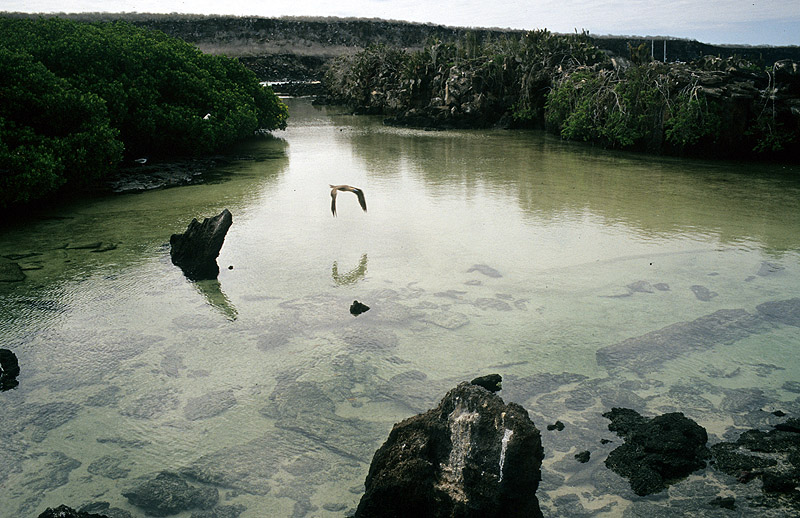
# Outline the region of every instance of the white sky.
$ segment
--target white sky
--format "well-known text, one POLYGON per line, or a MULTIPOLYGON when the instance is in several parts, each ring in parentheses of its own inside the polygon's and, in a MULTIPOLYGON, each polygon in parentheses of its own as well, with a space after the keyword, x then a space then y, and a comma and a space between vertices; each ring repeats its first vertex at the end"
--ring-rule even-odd
POLYGON ((554 32, 570 32, 587 28, 593 34, 653 36, 660 35, 695 39, 707 43, 800 45, 800 0, 475 0, 327 0, 239 0, 233 1, 203 0, 0 0, 0 11, 45 13, 54 12, 112 12, 222 14, 274 17, 285 16, 328 16, 378 18, 432 23, 455 26, 530 29, 546 28, 554 32))

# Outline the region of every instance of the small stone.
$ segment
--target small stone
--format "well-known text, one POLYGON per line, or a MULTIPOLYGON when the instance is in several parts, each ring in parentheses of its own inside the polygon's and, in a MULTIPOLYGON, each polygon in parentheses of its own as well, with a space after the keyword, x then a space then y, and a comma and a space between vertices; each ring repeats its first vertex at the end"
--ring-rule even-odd
POLYGON ((560 421, 556 421, 556 423, 547 426, 547 430, 550 431, 556 430, 558 431, 562 431, 565 427, 564 423, 560 421))
POLYGON ((369 310, 371 308, 364 304, 363 304, 356 300, 355 299, 350 308, 350 312, 353 316, 357 316, 369 310))
POLYGON ((584 451, 575 455, 576 460, 581 463, 585 463, 589 461, 590 459, 590 452, 588 451, 584 451))

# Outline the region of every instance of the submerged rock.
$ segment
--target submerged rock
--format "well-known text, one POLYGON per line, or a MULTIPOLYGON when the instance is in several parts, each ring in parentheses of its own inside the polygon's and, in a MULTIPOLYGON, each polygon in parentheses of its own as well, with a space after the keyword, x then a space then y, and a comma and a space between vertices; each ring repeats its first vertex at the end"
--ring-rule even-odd
POLYGON ((160 517, 178 513, 193 509, 210 509, 219 501, 219 491, 215 488, 199 488, 189 485, 179 474, 163 471, 154 478, 143 483, 130 491, 123 493, 130 503, 144 510, 148 515, 160 517))
POLYGON ((602 415, 612 421, 608 428, 624 438, 625 443, 611 452, 605 462, 606 466, 621 476, 629 479, 631 487, 636 494, 642 496, 662 491, 670 484, 705 466, 705 462, 710 453, 706 445, 708 437, 705 429, 679 412, 669 413, 651 418, 645 418, 632 409, 614 408, 609 412, 602 415))
POLYGON ((375 454, 365 483, 366 491, 358 506, 355 517, 389 516, 470 517, 531 517, 542 516, 535 493, 541 479, 541 464, 543 453, 540 435, 524 408, 514 403, 505 404, 500 397, 476 385, 461 383, 444 397, 437 407, 395 425, 387 440, 375 454))
MULTIPOLYGON (((753 314, 741 309, 723 309, 687 322, 679 322, 657 330, 599 349, 596 353, 597 363, 613 372, 619 369, 627 369, 642 375, 662 369, 665 362, 693 352, 708 350, 719 345, 728 345, 755 334, 771 330, 775 327, 760 314, 753 314)), ((767 313, 777 304, 795 307, 790 301, 782 301, 767 308, 765 303, 759 309, 759 313, 767 313)))
POLYGON ((26 276, 19 264, 11 261, 0 260, 0 282, 19 282, 25 280, 26 276))
POLYGON ((467 270, 467 273, 475 272, 476 271, 480 273, 489 277, 496 278, 502 277, 502 274, 497 270, 487 265, 483 264, 475 264, 467 270))
POLYGON ((691 290, 697 299, 703 302, 707 302, 718 296, 718 293, 713 291, 708 288, 704 286, 698 285, 692 285, 691 290))
POLYGON ((173 234, 170 239, 171 248, 170 253, 173 264, 180 267, 188 279, 194 280, 203 280, 216 279, 219 273, 219 267, 216 261, 228 230, 232 224, 232 214, 225 208, 220 214, 212 218, 205 218, 202 224, 194 218, 184 234, 173 234))
POLYGON ((232 390, 222 390, 208 393, 198 397, 189 399, 184 408, 184 414, 187 420, 194 421, 213 417, 222 413, 235 405, 237 401, 232 390))

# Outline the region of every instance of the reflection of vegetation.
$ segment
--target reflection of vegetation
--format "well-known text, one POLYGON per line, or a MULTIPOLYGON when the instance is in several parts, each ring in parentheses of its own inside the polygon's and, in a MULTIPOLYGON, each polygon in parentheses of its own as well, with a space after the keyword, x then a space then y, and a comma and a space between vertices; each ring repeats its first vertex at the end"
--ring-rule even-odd
POLYGON ((387 174, 409 175, 422 184, 426 195, 446 203, 450 197, 480 198, 484 192, 502 193, 503 201, 519 207, 525 217, 545 225, 567 218, 588 214, 612 225, 623 224, 650 236, 689 235, 706 228, 725 244, 756 240, 769 249, 786 250, 798 247, 799 237, 785 229, 800 223, 800 214, 789 200, 798 192, 798 181, 788 172, 770 165, 697 162, 607 151, 588 146, 574 146, 544 133, 463 131, 432 132, 399 130, 382 126, 373 117, 355 118, 361 130, 345 137, 366 170, 385 179, 387 174), (785 225, 773 225, 776 220, 784 221, 785 225))
POLYGON ((367 271, 367 254, 362 254, 358 265, 350 271, 346 273, 340 273, 338 269, 338 264, 335 260, 332 266, 332 276, 336 285, 349 285, 357 282, 364 277, 367 271))
POLYGON ((114 169, 124 153, 131 157, 203 153, 222 149, 260 129, 285 128, 287 109, 268 88, 261 87, 253 74, 235 60, 202 54, 195 47, 159 32, 140 29, 124 23, 98 24, 78 23, 55 18, 32 20, 0 17, 0 138, 0 207, 44 197, 62 187, 89 184, 114 169))

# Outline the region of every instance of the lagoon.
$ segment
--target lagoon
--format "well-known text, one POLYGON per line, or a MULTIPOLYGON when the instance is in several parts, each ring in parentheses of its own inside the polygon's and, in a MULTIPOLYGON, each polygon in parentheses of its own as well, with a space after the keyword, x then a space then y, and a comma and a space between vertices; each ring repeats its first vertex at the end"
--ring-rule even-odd
POLYGON ((235 149, 239 159, 218 169, 202 184, 74 202, 0 229, 0 255, 21 265, 25 281, 0 283, 0 345, 16 352, 21 368, 18 388, 0 394, 3 410, 0 491, 8 516, 36 516, 47 507, 105 502, 117 515, 145 516, 122 495, 163 470, 177 473, 192 485, 219 491, 219 505, 246 518, 269 516, 341 516, 357 506, 372 455, 398 421, 432 407, 456 383, 496 371, 504 377, 502 399, 523 404, 542 433, 546 457, 538 496, 546 516, 635 516, 656 511, 672 514, 692 513, 720 494, 734 494, 743 509, 754 488, 701 471, 659 495, 642 499, 602 463, 616 439, 601 414, 618 405, 649 415, 679 410, 708 430, 711 442, 735 439, 742 430, 778 423, 774 410, 800 416, 800 299, 800 166, 702 161, 611 152, 528 131, 431 131, 386 127, 379 119, 311 105, 308 99, 289 99, 290 128, 235 149), (234 218, 219 257, 219 281, 190 282, 169 260, 169 235, 184 231, 190 220, 216 215, 227 207, 234 218), (338 193, 336 218, 330 214, 329 184, 348 184, 363 188, 370 211, 363 213, 352 193, 338 193), (355 299, 372 309, 354 318, 348 308, 355 299), (588 464, 575 462, 574 453, 592 451, 588 464), (546 431, 557 419, 566 424, 563 431, 546 431))

